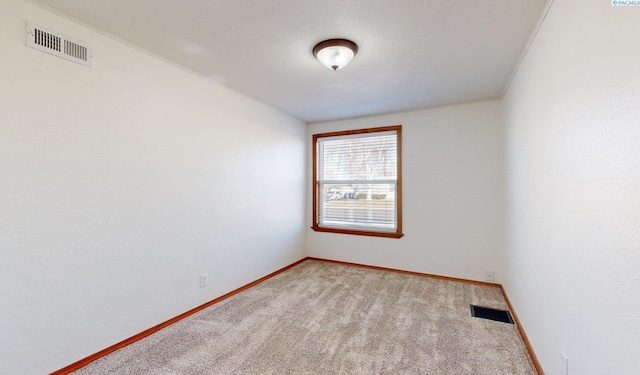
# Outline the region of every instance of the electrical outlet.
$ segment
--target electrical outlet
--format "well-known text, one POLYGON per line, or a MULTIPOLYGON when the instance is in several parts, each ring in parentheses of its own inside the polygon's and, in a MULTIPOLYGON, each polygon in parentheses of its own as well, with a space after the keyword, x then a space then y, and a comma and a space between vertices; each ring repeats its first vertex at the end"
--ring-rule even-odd
POLYGON ((485 271, 485 281, 493 282, 494 280, 494 272, 492 271, 485 271))
POLYGON ((562 351, 561 352, 561 375, 568 375, 568 358, 566 354, 562 351))
POLYGON ((208 274, 206 273, 200 275, 200 288, 206 287, 208 284, 208 274))

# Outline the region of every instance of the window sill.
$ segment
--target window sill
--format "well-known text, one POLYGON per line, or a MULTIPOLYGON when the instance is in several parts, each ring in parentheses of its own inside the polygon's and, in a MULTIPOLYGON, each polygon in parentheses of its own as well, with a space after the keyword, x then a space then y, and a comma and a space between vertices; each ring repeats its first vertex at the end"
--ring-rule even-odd
POLYGON ((313 226, 310 228, 317 232, 321 232, 343 234, 358 235, 379 237, 390 238, 400 238, 404 235, 403 233, 393 232, 370 231, 338 228, 322 227, 317 226, 313 226))

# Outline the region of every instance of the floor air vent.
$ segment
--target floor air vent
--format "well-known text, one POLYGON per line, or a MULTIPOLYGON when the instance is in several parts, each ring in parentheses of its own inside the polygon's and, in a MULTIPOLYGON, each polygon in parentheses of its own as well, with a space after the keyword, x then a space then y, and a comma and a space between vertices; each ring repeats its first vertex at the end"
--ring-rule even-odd
POLYGON ((482 307, 474 305, 470 305, 472 317, 482 318, 506 323, 514 324, 514 322, 509 311, 505 310, 501 310, 490 308, 482 307))
POLYGON ((88 66, 92 66, 92 51, 90 46, 86 44, 47 29, 27 21, 26 30, 26 45, 38 50, 52 54, 56 56, 88 66))

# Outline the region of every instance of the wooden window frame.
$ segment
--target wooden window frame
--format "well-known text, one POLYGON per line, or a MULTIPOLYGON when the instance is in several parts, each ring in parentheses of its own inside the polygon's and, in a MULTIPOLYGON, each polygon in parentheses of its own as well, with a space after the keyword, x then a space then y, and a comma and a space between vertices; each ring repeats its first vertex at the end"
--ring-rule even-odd
POLYGON ((404 235, 402 231, 402 125, 394 125, 390 126, 349 130, 325 133, 313 134, 312 139, 312 181, 313 201, 312 206, 313 222, 312 229, 317 232, 323 232, 345 234, 392 238, 400 238, 404 235), (320 183, 318 177, 318 165, 317 146, 319 138, 325 138, 361 134, 366 134, 391 131, 396 132, 397 152, 397 175, 395 204, 396 206, 396 227, 395 231, 389 231, 362 229, 321 226, 319 224, 319 189, 320 183))

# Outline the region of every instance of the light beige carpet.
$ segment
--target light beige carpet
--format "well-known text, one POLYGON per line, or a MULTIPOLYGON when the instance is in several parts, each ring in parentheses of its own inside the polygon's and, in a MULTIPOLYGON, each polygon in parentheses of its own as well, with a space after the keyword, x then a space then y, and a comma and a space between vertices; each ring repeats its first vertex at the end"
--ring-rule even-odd
POLYGON ((477 374, 537 374, 515 325, 470 317, 470 304, 503 309, 507 306, 498 288, 462 283, 312 260, 308 260, 270 279, 176 323, 155 334, 100 359, 79 370, 75 374, 368 374, 477 374))

